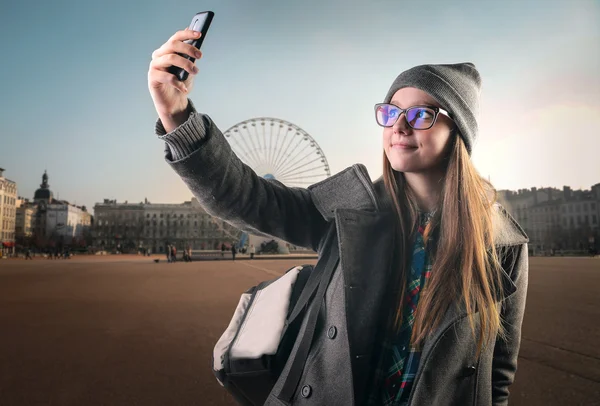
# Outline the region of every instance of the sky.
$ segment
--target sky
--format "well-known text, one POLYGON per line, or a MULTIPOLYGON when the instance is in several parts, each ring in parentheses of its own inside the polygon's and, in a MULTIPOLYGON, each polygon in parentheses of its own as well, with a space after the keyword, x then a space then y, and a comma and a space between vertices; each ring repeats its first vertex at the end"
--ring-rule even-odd
POLYGON ((382 130, 374 121, 373 104, 381 102, 396 75, 415 65, 473 62, 482 76, 480 132, 471 157, 477 169, 499 189, 570 186, 575 189, 588 189, 600 179, 600 0, 421 1, 387 0, 310 0, 112 1, 44 1, 0 2, 0 40, 3 60, 0 66, 0 166, 5 169, 4 176, 18 183, 18 195, 32 199, 46 169, 54 196, 89 208, 106 198, 132 202, 181 203, 193 195, 164 159, 164 143, 153 134, 157 116, 148 88, 147 76, 152 53, 176 32, 188 26, 195 12, 210 10, 216 15, 202 48, 204 56, 197 64, 200 70, 189 96, 200 112, 208 114, 222 131, 244 120, 256 117, 274 117, 293 123, 311 135, 325 153, 332 175, 358 162, 366 166, 373 180, 382 174, 382 130))

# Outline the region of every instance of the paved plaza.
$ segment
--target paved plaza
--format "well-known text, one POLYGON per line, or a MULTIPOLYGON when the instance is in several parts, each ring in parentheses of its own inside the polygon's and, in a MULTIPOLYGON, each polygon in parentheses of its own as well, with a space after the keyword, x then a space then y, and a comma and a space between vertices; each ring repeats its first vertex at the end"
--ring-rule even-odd
MULTIPOLYGON (((84 406, 235 405, 232 399, 218 384, 211 371, 211 356, 213 347, 228 323, 243 291, 263 280, 274 278, 293 266, 304 263, 315 263, 315 259, 273 260, 202 261, 168 264, 163 257, 122 256, 76 257, 69 260, 0 260, 0 406, 41 405, 84 406)), ((600 258, 530 258, 529 289, 517 378, 511 390, 510 406, 600 405, 600 258)))

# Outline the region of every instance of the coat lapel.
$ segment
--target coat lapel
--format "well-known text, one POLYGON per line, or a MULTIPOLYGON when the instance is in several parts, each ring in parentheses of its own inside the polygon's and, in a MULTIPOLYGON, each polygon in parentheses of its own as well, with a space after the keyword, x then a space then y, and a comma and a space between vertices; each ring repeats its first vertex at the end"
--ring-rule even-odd
POLYGON ((349 209, 339 209, 335 212, 340 248, 340 258, 345 284, 345 301, 349 344, 352 368, 355 398, 361 400, 367 384, 367 375, 370 371, 376 334, 380 321, 384 299, 383 295, 389 282, 391 271, 391 253, 394 247, 393 218, 390 213, 380 213, 349 209))

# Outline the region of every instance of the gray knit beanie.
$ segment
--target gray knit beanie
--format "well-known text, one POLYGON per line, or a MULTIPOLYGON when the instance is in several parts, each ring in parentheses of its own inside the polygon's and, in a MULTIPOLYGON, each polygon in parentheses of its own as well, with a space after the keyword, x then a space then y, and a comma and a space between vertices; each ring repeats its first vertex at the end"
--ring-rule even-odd
POLYGON ((420 65, 409 69, 401 73, 392 84, 385 98, 384 103, 389 103, 397 90, 407 87, 415 87, 429 94, 445 109, 456 124, 463 139, 470 156, 478 133, 477 116, 478 118, 481 81, 480 75, 473 63, 467 63, 432 65, 420 65))

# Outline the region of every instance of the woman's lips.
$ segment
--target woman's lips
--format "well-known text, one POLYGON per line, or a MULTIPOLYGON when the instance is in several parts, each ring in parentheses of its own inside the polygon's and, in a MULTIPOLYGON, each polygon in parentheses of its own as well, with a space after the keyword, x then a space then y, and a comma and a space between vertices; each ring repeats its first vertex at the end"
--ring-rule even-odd
POLYGON ((406 144, 392 144, 392 149, 401 149, 405 150, 416 149, 418 148, 415 146, 410 145, 406 144))

